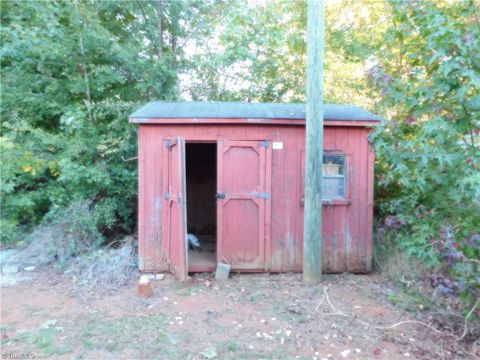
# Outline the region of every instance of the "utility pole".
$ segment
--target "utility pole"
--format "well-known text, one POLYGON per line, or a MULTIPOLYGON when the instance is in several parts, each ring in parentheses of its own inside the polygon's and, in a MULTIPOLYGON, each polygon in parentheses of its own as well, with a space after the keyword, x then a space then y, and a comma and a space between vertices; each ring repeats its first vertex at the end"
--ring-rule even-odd
POLYGON ((303 267, 303 278, 305 283, 313 285, 320 283, 322 274, 322 183, 323 151, 323 118, 324 114, 323 91, 324 47, 324 0, 308 0, 307 38, 307 96, 306 119, 306 144, 304 222, 303 267))

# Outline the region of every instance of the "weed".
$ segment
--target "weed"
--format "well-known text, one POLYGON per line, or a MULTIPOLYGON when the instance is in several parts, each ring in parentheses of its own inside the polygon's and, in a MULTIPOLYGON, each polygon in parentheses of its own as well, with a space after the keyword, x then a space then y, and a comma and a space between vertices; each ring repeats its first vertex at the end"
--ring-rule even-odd
POLYGON ((44 354, 45 356, 60 355, 64 355, 69 353, 73 351, 73 348, 69 346, 64 346, 56 347, 52 346, 45 349, 44 354))
POLYGON ((35 345, 39 348, 43 349, 49 347, 53 344, 54 336, 55 335, 50 332, 42 334, 35 339, 35 345))
MULTIPOLYGON (((87 339, 84 340, 83 343, 84 348, 88 350, 91 350, 95 348, 95 344, 94 344, 93 340, 87 338, 87 339)), ((89 336, 91 335, 86 335, 89 336)))
POLYGON ((94 251, 74 259, 68 267, 67 274, 75 276, 81 280, 76 283, 76 289, 84 293, 94 290, 96 294, 109 291, 117 288, 125 284, 130 280, 134 278, 136 274, 135 265, 136 267, 136 246, 132 238, 127 238, 123 245, 117 248, 106 248, 94 251))
POLYGON ((247 300, 251 302, 257 302, 267 297, 266 296, 263 292, 255 292, 247 297, 247 300))
POLYGON ((394 294, 390 294, 388 298, 390 302, 394 305, 396 305, 400 303, 400 297, 398 295, 394 294))
POLYGON ((236 352, 238 350, 239 344, 236 342, 230 342, 227 346, 228 351, 231 352, 236 352))
POLYGON ((69 353, 72 351, 72 347, 65 345, 59 345, 57 337, 60 333, 60 331, 56 329, 52 328, 40 328, 19 335, 9 340, 18 343, 23 344, 28 351, 36 352, 32 349, 42 350, 43 356, 49 356, 57 354, 61 355, 69 353))
POLYGON ((173 334, 169 334, 165 329, 166 321, 164 317, 159 314, 154 316, 132 316, 116 319, 92 319, 89 323, 85 325, 86 330, 82 334, 82 341, 83 347, 87 350, 105 350, 110 352, 121 351, 129 347, 141 351, 147 352, 154 349, 163 351, 166 354, 175 352, 175 345, 177 341, 173 334))
POLYGON ((176 292, 177 295, 182 296, 189 297, 187 296, 192 296, 192 294, 196 292, 194 288, 184 288, 186 289, 181 289, 177 291, 176 292))

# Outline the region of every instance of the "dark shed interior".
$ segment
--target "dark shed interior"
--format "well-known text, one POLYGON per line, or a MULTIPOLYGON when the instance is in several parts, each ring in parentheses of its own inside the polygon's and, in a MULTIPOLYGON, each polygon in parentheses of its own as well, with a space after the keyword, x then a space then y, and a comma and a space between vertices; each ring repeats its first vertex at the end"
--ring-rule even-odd
POLYGON ((189 267, 208 266, 215 265, 216 261, 216 196, 217 148, 216 143, 186 143, 186 177, 187 199, 187 228, 188 234, 194 234, 200 241, 200 249, 189 249, 189 267))

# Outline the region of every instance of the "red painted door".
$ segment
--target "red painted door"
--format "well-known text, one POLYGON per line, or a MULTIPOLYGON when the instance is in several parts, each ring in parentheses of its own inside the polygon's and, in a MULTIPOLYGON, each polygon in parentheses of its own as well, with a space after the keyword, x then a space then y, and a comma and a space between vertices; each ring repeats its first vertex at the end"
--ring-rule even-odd
POLYGON ((164 188, 165 192, 166 208, 164 222, 165 227, 163 232, 164 238, 168 246, 169 261, 170 269, 180 281, 186 281, 188 277, 188 265, 186 239, 186 192, 185 169, 185 142, 183 138, 178 138, 174 139, 165 139, 165 157, 164 155, 166 174, 164 174, 166 187, 164 188))
POLYGON ((268 143, 259 141, 219 141, 218 147, 217 212, 217 255, 218 261, 224 260, 231 264, 233 269, 265 269, 265 250, 267 238, 266 234, 267 214, 266 210, 269 206, 270 198, 267 171, 267 157, 268 143))

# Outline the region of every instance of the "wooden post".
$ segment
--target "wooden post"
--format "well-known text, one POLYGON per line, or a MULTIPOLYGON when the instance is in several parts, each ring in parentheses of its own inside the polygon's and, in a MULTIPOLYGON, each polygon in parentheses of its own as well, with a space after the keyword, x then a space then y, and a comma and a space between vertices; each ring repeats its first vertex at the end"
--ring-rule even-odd
POLYGON ((323 117, 324 113, 323 96, 324 41, 324 0, 308 0, 307 38, 307 96, 306 119, 306 158, 304 220, 303 270, 303 278, 305 283, 315 285, 321 281, 322 269, 322 175, 323 153, 323 117))

